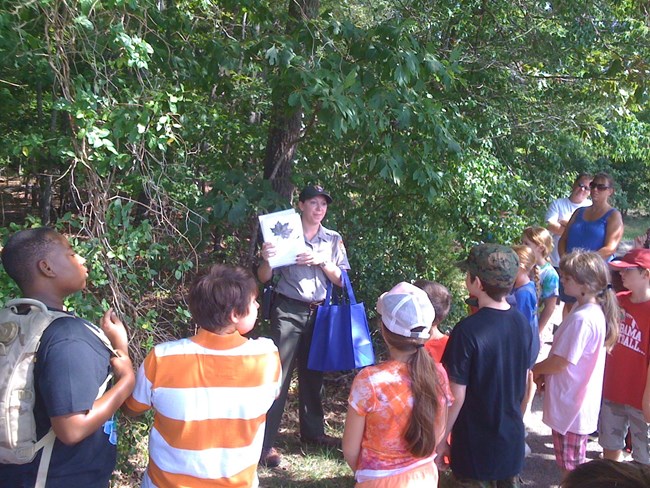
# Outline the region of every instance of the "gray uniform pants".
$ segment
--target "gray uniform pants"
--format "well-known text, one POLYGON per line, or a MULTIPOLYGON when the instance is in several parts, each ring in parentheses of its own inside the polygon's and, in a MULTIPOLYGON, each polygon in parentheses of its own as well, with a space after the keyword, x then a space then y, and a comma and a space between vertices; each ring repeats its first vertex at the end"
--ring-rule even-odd
POLYGON ((279 397, 275 401, 267 414, 264 447, 269 448, 274 446, 281 419, 283 414, 294 366, 297 366, 298 376, 300 433, 302 439, 314 439, 324 434, 324 416, 321 400, 323 380, 323 373, 319 371, 308 370, 307 365, 316 311, 309 308, 309 304, 287 299, 281 295, 276 295, 271 312, 271 337, 278 348, 282 367, 282 385, 279 397))

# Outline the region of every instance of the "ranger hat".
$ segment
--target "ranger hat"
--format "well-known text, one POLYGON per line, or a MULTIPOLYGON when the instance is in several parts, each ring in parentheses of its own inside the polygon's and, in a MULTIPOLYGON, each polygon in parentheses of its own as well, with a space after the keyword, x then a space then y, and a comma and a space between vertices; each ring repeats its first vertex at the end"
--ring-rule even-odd
POLYGON ((386 328, 392 332, 401 336, 413 338, 429 339, 432 324, 435 318, 435 311, 426 293, 421 289, 406 282, 401 282, 379 297, 376 308, 386 328))
POLYGON ((474 246, 466 259, 457 263, 457 266, 464 271, 468 271, 473 275, 479 277, 482 283, 503 288, 509 288, 513 286, 519 267, 519 259, 516 253, 510 247, 498 244, 492 244, 488 243, 474 246))
POLYGON ((331 204, 333 200, 328 192, 324 190, 322 186, 318 185, 308 185, 300 192, 299 197, 299 201, 304 202, 309 199, 313 198, 317 196, 323 196, 326 200, 328 204, 331 204))
POLYGON ((609 267, 616 269, 637 268, 650 269, 650 249, 641 248, 639 249, 632 249, 619 260, 610 262, 609 267))

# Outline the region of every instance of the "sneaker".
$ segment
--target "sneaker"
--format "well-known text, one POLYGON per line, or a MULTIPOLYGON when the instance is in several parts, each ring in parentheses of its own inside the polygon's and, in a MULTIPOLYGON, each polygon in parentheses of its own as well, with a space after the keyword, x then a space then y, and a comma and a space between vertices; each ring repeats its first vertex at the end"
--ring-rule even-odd
POLYGON ((259 464, 268 468, 274 468, 279 466, 282 458, 278 451, 274 448, 263 448, 260 459, 259 464))
POLYGON ((341 440, 337 438, 324 434, 315 438, 306 438, 302 437, 300 441, 304 444, 330 448, 337 448, 337 449, 341 447, 341 440))

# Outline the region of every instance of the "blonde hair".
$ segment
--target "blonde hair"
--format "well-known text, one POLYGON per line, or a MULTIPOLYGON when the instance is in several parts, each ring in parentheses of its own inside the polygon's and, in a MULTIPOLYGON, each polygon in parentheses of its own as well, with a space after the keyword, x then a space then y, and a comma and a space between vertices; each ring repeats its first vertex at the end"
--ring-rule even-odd
POLYGON ((617 300, 610 281, 610 273, 607 265, 601 256, 594 252, 578 249, 563 256, 560 262, 560 270, 561 274, 568 276, 587 289, 590 293, 595 295, 597 303, 601 306, 606 320, 606 330, 605 345, 608 351, 615 345, 619 334, 619 326, 621 315, 617 300))
POLYGON ((523 245, 514 245, 512 248, 519 258, 519 267, 524 270, 537 287, 539 283, 539 269, 536 265, 536 258, 533 250, 529 246, 523 245))
POLYGON ((547 261, 549 261, 551 253, 553 249, 553 239, 551 233, 546 228, 538 226, 531 226, 524 229, 523 236, 531 242, 538 246, 541 246, 543 251, 543 258, 547 261))

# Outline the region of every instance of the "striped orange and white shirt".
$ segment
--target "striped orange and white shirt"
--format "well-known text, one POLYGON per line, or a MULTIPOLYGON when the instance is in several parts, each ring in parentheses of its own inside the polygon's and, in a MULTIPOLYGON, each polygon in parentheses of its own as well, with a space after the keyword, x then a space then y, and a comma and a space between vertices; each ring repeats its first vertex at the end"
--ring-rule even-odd
POLYGON ((277 349, 270 339, 248 340, 238 333, 219 335, 200 329, 195 337, 156 345, 146 357, 137 374, 135 390, 126 402, 127 408, 140 413, 153 408, 155 412, 149 443, 149 464, 143 480, 142 487, 189 487, 196 488, 219 487, 258 487, 257 466, 261 452, 267 411, 279 393, 281 376, 281 368, 277 349))

